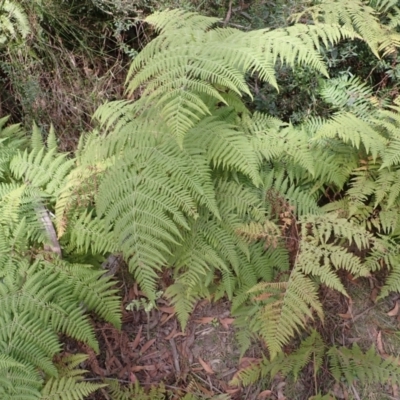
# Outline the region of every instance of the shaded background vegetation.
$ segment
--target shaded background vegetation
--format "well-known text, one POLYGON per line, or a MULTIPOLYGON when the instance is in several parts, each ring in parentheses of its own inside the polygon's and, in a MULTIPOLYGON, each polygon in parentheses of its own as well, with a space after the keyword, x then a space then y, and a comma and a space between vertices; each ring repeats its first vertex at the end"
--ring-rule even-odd
MULTIPOLYGON (((235 0, 198 0, 188 1, 164 0, 160 1, 148 0, 131 1, 125 0, 65 0, 18 0, 30 19, 31 33, 25 42, 11 42, 0 50, 0 85, 1 115, 11 115, 12 122, 21 122, 29 128, 34 120, 43 131, 47 131, 51 123, 55 126, 63 149, 71 150, 75 148, 80 133, 90 129, 92 112, 104 101, 120 99, 123 95, 123 84, 129 63, 146 43, 150 41, 154 33, 140 21, 151 12, 177 7, 221 18, 221 24, 247 30, 288 26, 291 15, 302 10, 309 3, 302 0, 253 1, 235 0)), ((288 121, 298 122, 310 115, 327 115, 330 111, 319 95, 321 83, 315 73, 307 69, 292 70, 284 66, 278 68, 279 94, 267 84, 261 84, 256 77, 249 78, 255 100, 252 107, 288 121)), ((343 43, 324 52, 324 57, 330 69, 331 77, 357 75, 372 86, 380 98, 394 98, 398 92, 397 81, 400 74, 397 54, 378 61, 364 43, 343 43)))

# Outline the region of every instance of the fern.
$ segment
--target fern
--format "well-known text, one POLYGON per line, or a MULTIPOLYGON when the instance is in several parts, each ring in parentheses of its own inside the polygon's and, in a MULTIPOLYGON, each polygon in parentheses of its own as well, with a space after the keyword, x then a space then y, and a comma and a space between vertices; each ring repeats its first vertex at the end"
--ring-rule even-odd
POLYGON ((119 129, 136 115, 142 115, 148 118, 157 114, 182 146, 184 135, 205 116, 211 114, 213 110, 207 105, 210 98, 226 105, 227 97, 222 95, 226 90, 239 96, 243 94, 251 95, 245 80, 246 73, 253 73, 257 71, 260 78, 278 89, 275 75, 274 66, 278 60, 291 66, 299 65, 307 65, 327 76, 327 71, 317 50, 319 40, 335 43, 343 37, 352 37, 352 33, 333 25, 322 25, 318 27, 299 25, 273 31, 265 30, 244 33, 234 29, 208 29, 217 21, 214 19, 176 11, 171 11, 161 14, 155 14, 146 20, 159 28, 159 36, 155 39, 134 59, 127 80, 127 93, 133 93, 145 84, 139 100, 132 103, 115 103, 118 112, 113 114, 113 106, 99 109, 96 115, 109 127, 116 124, 119 129), (179 13, 179 24, 164 21, 172 20, 179 13), (192 25, 191 18, 198 18, 199 23, 192 25))
POLYGON ((358 77, 354 77, 342 76, 342 77, 325 81, 321 89, 321 94, 324 101, 333 106, 338 110, 353 112, 357 117, 368 121, 375 112, 375 110, 377 99, 373 95, 372 89, 365 83, 361 82, 358 77))
POLYGON ((365 354, 356 343, 351 349, 341 347, 341 348, 332 347, 328 352, 332 374, 337 381, 340 381, 343 377, 349 385, 357 381, 363 384, 369 383, 382 383, 390 380, 395 384, 400 380, 400 370, 398 364, 397 359, 390 357, 383 359, 377 354, 373 345, 365 354))
MULTIPOLYGON (((304 15, 309 15, 314 23, 318 24, 322 23, 333 24, 338 24, 354 32, 359 37, 365 40, 375 55, 379 57, 380 50, 385 55, 393 52, 400 43, 400 37, 390 26, 386 26, 380 23, 379 18, 379 13, 365 1, 361 0, 355 0, 351 2, 347 2, 344 0, 337 0, 333 1, 323 1, 318 4, 308 8, 304 11, 292 17, 293 21, 299 21, 304 15)), ((378 2, 377 7, 378 11, 383 11, 384 7, 389 7, 393 4, 384 4, 384 2, 378 2)))
POLYGON ((78 365, 86 360, 87 355, 77 355, 67 357, 62 360, 62 365, 59 369, 60 374, 58 378, 51 378, 47 381, 45 386, 43 387, 40 399, 43 400, 61 400, 65 399, 70 400, 70 399, 79 400, 85 399, 89 395, 100 388, 106 386, 105 384, 98 384, 82 381, 82 375, 86 372, 82 370, 73 369, 78 365))
POLYGON ((113 400, 128 400, 132 399, 141 400, 164 400, 172 397, 183 400, 202 400, 207 398, 209 400, 228 400, 230 396, 225 394, 210 396, 207 397, 200 393, 194 393, 180 394, 179 396, 171 390, 167 390, 162 384, 158 386, 152 386, 148 391, 136 384, 132 384, 126 387, 121 387, 119 383, 114 380, 109 380, 109 389, 113 400))
POLYGON ((325 345, 320 335, 314 330, 311 335, 302 341, 298 349, 292 353, 287 355, 281 351, 272 361, 264 357, 261 362, 253 364, 239 372, 232 381, 231 384, 235 385, 242 384, 246 386, 256 383, 256 382, 269 376, 269 382, 279 373, 285 376, 292 375, 295 381, 304 367, 312 361, 314 374, 315 375, 321 366, 323 361, 323 357, 325 353, 325 345))
POLYGON ((360 227, 331 215, 324 216, 306 216, 301 221, 301 242, 295 265, 287 282, 261 283, 252 288, 251 292, 258 294, 252 298, 261 305, 250 322, 250 330, 259 334, 265 341, 272 360, 279 354, 282 348, 300 329, 305 327, 306 320, 314 317, 311 310, 315 311, 319 318, 323 318, 322 305, 318 297, 318 282, 322 283, 347 295, 347 294, 335 270, 345 269, 356 276, 367 276, 371 273, 366 266, 362 264, 360 258, 350 253, 343 246, 343 239, 349 244, 353 243, 359 250, 369 248, 373 236, 360 227))
POLYGON ((29 22, 27 16, 24 11, 21 7, 16 1, 10 0, 4 0, 1 5, 0 14, 0 44, 3 45, 7 43, 7 41, 19 39, 24 39, 30 32, 30 27, 29 22))
POLYGON ((0 365, 5 379, 0 379, 0 390, 3 398, 39 399, 62 398, 81 399, 101 386, 79 382, 79 372, 62 375, 52 360, 61 350, 58 334, 62 333, 88 344, 98 351, 98 344, 91 324, 83 309, 93 311, 116 326, 120 326, 120 305, 112 282, 99 271, 88 265, 74 265, 60 259, 61 252, 50 214, 63 183, 72 168, 74 161, 68 160, 66 154, 57 154, 54 133, 49 134, 47 149, 36 127, 30 146, 18 137, 18 130, 12 127, 1 132, 4 150, 2 180, 0 184, 0 277, 0 318, 1 322, 0 337, 0 365), (45 255, 47 249, 59 256, 45 255))

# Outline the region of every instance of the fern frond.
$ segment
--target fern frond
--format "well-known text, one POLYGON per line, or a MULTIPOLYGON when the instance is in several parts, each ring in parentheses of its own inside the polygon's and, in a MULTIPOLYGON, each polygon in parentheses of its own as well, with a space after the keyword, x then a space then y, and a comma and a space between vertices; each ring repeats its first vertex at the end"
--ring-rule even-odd
POLYGON ((266 343, 272 360, 280 353, 282 346, 286 344, 300 328, 304 327, 306 318, 314 319, 310 308, 316 311, 318 316, 323 320, 323 314, 322 307, 318 299, 317 286, 301 272, 295 267, 290 276, 288 282, 274 283, 262 283, 253 288, 251 292, 259 292, 264 291, 264 293, 259 295, 260 299, 267 298, 266 303, 258 312, 252 324, 253 330, 258 331, 266 343), (265 325, 262 321, 268 321, 265 325))
POLYGON ((58 379, 52 378, 48 380, 46 384, 42 390, 41 400, 82 400, 100 388, 107 385, 102 384, 98 384, 87 382, 81 382, 75 378, 63 378, 58 379))
POLYGON ((273 360, 268 360, 265 356, 260 363, 254 363, 239 372, 235 377, 231 384, 235 385, 242 384, 246 386, 253 384, 260 380, 269 376, 269 380, 272 380, 278 373, 284 376, 292 375, 296 381, 301 370, 312 361, 313 365, 314 374, 318 371, 321 366, 325 352, 325 345, 320 335, 314 329, 312 334, 302 341, 299 348, 291 354, 287 354, 280 352, 273 360))
POLYGON ((17 179, 22 179, 28 184, 38 187, 44 187, 49 194, 56 194, 62 186, 65 178, 69 172, 75 160, 67 160, 67 154, 57 154, 56 149, 51 150, 46 153, 44 148, 36 154, 34 150, 30 153, 26 152, 17 154, 11 161, 10 166, 11 171, 17 179))
POLYGON ((313 22, 317 25, 321 23, 332 24, 337 24, 342 26, 357 33, 358 37, 366 41, 374 54, 378 57, 381 43, 386 39, 386 31, 380 22, 376 10, 366 4, 361 0, 354 0, 350 2, 343 0, 338 0, 330 1, 321 1, 316 5, 310 7, 298 14, 292 16, 292 20, 298 21, 304 16, 310 16, 313 22))
POLYGON ((1 5, 0 16, 0 44, 5 44, 9 40, 15 40, 20 36, 23 40, 30 32, 30 25, 26 14, 21 7, 17 2, 8 0, 4 0, 1 5))
POLYGON ((162 384, 158 387, 152 387, 147 394, 144 389, 137 384, 133 384, 128 386, 124 388, 115 380, 106 380, 106 382, 109 386, 109 389, 113 400, 129 400, 133 399, 138 400, 164 400, 166 395, 166 390, 162 384))
POLYGON ((94 254, 103 254, 117 252, 117 247, 114 241, 114 236, 111 232, 107 230, 105 225, 102 220, 98 219, 93 216, 93 211, 89 212, 83 212, 79 215, 73 217, 69 217, 68 224, 69 222, 68 229, 69 234, 68 237, 68 250, 71 251, 75 250, 82 254, 86 254, 90 251, 94 254))
POLYGON ((345 75, 338 78, 325 81, 321 89, 321 96, 327 103, 332 105, 338 110, 347 111, 352 113, 363 120, 370 120, 372 115, 376 112, 375 107, 373 94, 373 90, 367 84, 362 82, 357 76, 350 77, 345 75))
POLYGON ((225 170, 232 170, 240 172, 250 177, 256 185, 260 184, 258 159, 254 153, 251 142, 244 136, 242 132, 238 131, 219 118, 211 117, 205 118, 188 133, 185 143, 189 143, 205 149, 208 159, 212 164, 216 168, 220 167, 225 170))
POLYGON ((396 384, 400 379, 400 369, 397 359, 390 357, 383 359, 379 356, 373 345, 365 354, 356 343, 351 349, 340 347, 342 348, 331 347, 328 352, 332 374, 337 381, 340 381, 344 378, 350 386, 357 380, 364 384, 369 383, 380 383, 390 381, 396 384))
POLYGON ((162 12, 157 12, 145 18, 147 22, 154 26, 157 31, 162 32, 170 31, 172 32, 183 27, 190 26, 197 30, 201 30, 205 31, 210 28, 220 20, 219 18, 207 17, 200 15, 197 13, 184 11, 184 10, 175 9, 162 12))
MULTIPOLYGON (((353 32, 334 25, 309 26, 297 25, 272 31, 266 29, 247 33, 232 29, 210 28, 216 21, 191 14, 171 11, 151 16, 148 20, 160 28, 160 35, 149 44, 135 59, 131 66, 127 79, 127 91, 131 94, 140 87, 145 87, 138 101, 126 107, 132 117, 139 114, 155 115, 153 110, 157 110, 158 118, 162 118, 180 144, 187 133, 199 120, 212 112, 207 105, 207 98, 213 98, 225 104, 228 99, 220 94, 227 90, 238 95, 245 94, 252 96, 245 80, 245 74, 257 72, 260 79, 269 83, 278 90, 274 66, 279 61, 290 66, 307 65, 323 74, 327 75, 327 71, 317 50, 320 41, 326 43, 335 43, 344 37, 353 37, 353 32), (180 17, 179 22, 171 23, 169 16, 179 13, 180 17), (197 25, 191 25, 191 19, 202 22, 197 25)), ((101 114, 102 119, 109 128, 112 122, 107 122, 108 117, 116 121, 111 112, 104 110, 101 114)), ((119 114, 125 121, 129 120, 119 104, 119 114)))
POLYGON ((338 138, 346 143, 351 143, 352 146, 359 149, 362 144, 368 154, 370 152, 375 160, 378 155, 384 154, 387 144, 387 140, 381 135, 369 124, 351 113, 341 112, 336 114, 329 120, 319 128, 313 139, 314 140, 333 138, 338 138))

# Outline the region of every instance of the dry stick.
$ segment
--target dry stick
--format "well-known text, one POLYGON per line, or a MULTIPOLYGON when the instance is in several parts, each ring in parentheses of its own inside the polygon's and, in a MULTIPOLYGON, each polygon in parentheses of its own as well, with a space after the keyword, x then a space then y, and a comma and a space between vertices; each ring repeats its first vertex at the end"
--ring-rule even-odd
POLYGON ((38 212, 40 220, 41 221, 46 232, 51 242, 50 244, 45 244, 44 249, 45 251, 49 251, 59 255, 60 259, 62 258, 62 253, 61 249, 53 223, 51 219, 48 211, 40 201, 36 208, 37 213, 38 212))
POLYGON ((230 0, 229 2, 228 11, 224 21, 223 26, 226 27, 231 17, 232 11, 232 2, 234 1, 230 0))
POLYGON ((360 396, 359 395, 354 386, 355 385, 351 385, 351 388, 355 398, 357 399, 355 400, 361 400, 360 396))
MULTIPOLYGON (((191 372, 192 376, 193 375, 198 379, 204 383, 208 385, 210 383, 208 382, 192 371, 191 372)), ((216 387, 214 387, 214 390, 221 394, 224 394, 224 392, 223 392, 216 387)))
POLYGON ((179 357, 174 339, 172 337, 169 341, 171 348, 172 354, 173 356, 174 366, 178 375, 180 375, 181 372, 179 362, 179 357))

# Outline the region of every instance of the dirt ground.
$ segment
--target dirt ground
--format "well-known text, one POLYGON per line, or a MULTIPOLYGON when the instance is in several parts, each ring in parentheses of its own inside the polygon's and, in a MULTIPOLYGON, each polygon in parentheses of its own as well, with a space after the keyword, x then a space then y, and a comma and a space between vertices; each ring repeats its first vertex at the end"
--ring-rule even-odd
MULTIPOLYGON (((230 314, 230 303, 224 300, 214 303, 204 300, 196 305, 185 331, 181 330, 173 309, 163 297, 157 301, 158 308, 146 313, 143 309, 130 311, 125 308, 133 301, 142 299, 144 305, 146 300, 135 284, 129 284, 121 278, 119 285, 123 294, 123 324, 121 332, 105 322, 95 321, 95 328, 101 350, 98 356, 88 347, 73 343, 66 350, 70 352, 86 352, 90 357, 83 367, 89 371, 88 380, 115 379, 122 385, 138 382, 145 388, 162 383, 167 389, 177 394, 177 399, 187 393, 195 393, 207 399, 219 394, 225 394, 233 400, 306 400, 315 393, 316 382, 312 378, 312 365, 306 367, 296 382, 279 377, 271 382, 265 380, 248 387, 234 387, 229 384, 237 372, 251 363, 261 359, 264 345, 256 342, 241 359, 235 337, 234 319, 230 314)), ((349 299, 326 288, 320 291, 326 312, 324 325, 317 320, 313 325, 322 335, 326 343, 341 346, 349 346, 356 342, 364 351, 374 344, 382 357, 389 355, 399 356, 400 350, 400 295, 393 295, 381 301, 375 301, 380 286, 378 281, 364 280, 346 282, 349 299)), ((334 383, 327 367, 323 367, 317 384, 321 391, 328 391, 338 399, 371 400, 399 399, 399 389, 389 383, 385 385, 353 385, 350 389, 334 383)), ((92 395, 91 400, 113 400, 104 388, 92 395)))

